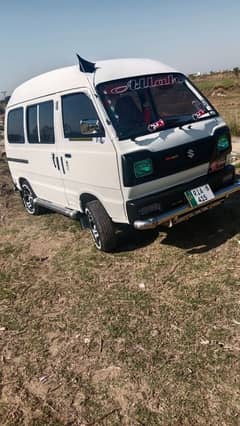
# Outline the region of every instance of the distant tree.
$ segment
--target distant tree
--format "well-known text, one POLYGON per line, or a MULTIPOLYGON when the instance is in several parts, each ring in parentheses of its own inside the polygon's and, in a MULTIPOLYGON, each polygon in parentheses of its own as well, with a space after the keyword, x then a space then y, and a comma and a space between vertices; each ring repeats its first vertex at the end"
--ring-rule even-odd
POLYGON ((240 70, 239 67, 235 67, 234 66, 233 71, 236 77, 239 77, 240 70))

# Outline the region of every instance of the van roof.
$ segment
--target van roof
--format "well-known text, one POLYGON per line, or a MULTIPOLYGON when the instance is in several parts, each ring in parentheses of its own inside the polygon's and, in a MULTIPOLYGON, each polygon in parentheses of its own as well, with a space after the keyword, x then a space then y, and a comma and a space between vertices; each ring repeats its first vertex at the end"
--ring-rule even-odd
POLYGON ((116 59, 100 61, 96 62, 96 71, 92 74, 88 74, 81 72, 78 65, 58 69, 42 74, 27 81, 15 89, 9 101, 8 106, 9 107, 38 98, 65 91, 89 86, 89 80, 96 86, 101 83, 108 81, 124 78, 157 73, 176 72, 176 70, 158 61, 149 59, 128 58, 126 59, 116 59))

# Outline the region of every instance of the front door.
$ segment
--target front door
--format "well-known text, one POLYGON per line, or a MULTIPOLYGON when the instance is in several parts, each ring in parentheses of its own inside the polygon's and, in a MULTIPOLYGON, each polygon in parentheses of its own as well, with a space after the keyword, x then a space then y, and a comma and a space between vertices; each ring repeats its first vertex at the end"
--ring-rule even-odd
POLYGON ((61 129, 61 139, 60 156, 63 163, 63 176, 68 204, 70 208, 79 209, 80 201, 80 195, 83 193, 89 193, 99 199, 105 207, 107 203, 111 211, 113 204, 122 202, 115 149, 110 139, 105 133, 103 126, 101 124, 100 113, 95 105, 90 93, 86 90, 72 91, 59 97, 59 129, 61 129), (99 121, 99 130, 92 133, 84 134, 81 129, 81 123, 87 120, 94 122, 99 121))

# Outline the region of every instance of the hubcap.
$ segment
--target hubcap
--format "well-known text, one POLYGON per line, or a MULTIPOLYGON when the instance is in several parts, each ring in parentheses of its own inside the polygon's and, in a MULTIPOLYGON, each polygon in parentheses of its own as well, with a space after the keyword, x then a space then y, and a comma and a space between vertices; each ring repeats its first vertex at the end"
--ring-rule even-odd
POLYGON ((33 213, 34 211, 34 201, 33 196, 31 191, 28 187, 24 185, 22 188, 22 192, 23 200, 25 207, 29 213, 33 213))
POLYGON ((92 236, 95 244, 98 249, 101 249, 101 242, 99 233, 95 223, 92 215, 88 208, 86 208, 85 212, 88 218, 89 225, 92 236))

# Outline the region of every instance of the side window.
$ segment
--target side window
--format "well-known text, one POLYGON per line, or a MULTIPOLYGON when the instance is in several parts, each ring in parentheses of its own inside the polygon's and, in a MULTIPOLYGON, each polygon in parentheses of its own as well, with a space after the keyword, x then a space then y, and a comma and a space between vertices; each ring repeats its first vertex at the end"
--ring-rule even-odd
POLYGON ((23 108, 17 108, 13 110, 12 110, 8 113, 7 130, 8 142, 11 143, 24 143, 25 141, 24 135, 23 118, 23 108))
POLYGON ((37 114, 37 105, 35 105, 27 108, 27 131, 28 139, 29 143, 37 143, 39 142, 38 135, 37 114))
POLYGON ((29 143, 39 143, 46 144, 55 142, 54 135, 54 129, 53 106, 53 101, 48 101, 35 105, 27 107, 27 131, 28 139, 29 143))
MULTIPOLYGON (((62 96, 62 107, 63 121, 64 137, 71 139, 82 138, 86 138, 86 134, 82 134, 80 130, 80 122, 83 120, 91 120, 100 122, 96 111, 94 106, 88 96, 82 93, 77 93, 73 94, 62 96)), ((98 137, 104 135, 104 130, 100 125, 100 129, 98 133, 95 132, 87 135, 87 137, 98 137)))
POLYGON ((39 127, 40 139, 40 143, 54 143, 54 128, 53 107, 53 103, 52 101, 49 101, 39 104, 39 127))

